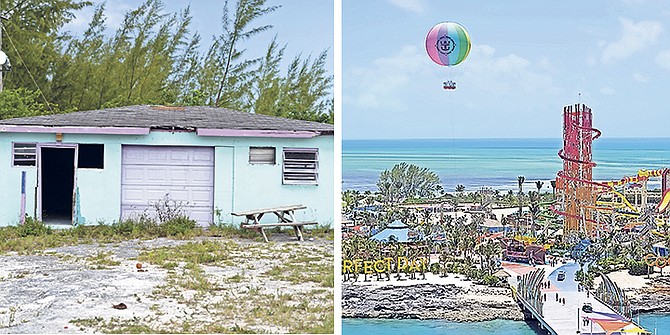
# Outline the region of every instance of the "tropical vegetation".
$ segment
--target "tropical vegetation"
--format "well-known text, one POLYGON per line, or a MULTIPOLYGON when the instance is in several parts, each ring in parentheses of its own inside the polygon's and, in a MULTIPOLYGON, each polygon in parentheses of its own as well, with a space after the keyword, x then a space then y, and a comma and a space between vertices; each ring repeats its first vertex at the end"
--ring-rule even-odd
POLYGON ((317 55, 285 55, 286 46, 277 35, 267 44, 267 36, 274 27, 269 24, 258 24, 281 7, 268 5, 266 0, 248 0, 226 1, 220 24, 222 33, 215 37, 210 45, 203 45, 201 35, 192 29, 193 14, 187 5, 178 13, 166 12, 163 0, 147 0, 127 12, 121 24, 112 33, 107 22, 104 3, 94 8, 94 15, 82 36, 75 36, 63 28, 65 24, 74 20, 76 12, 93 4, 88 0, 0 0, 0 13, 3 17, 3 50, 12 61, 12 71, 3 73, 4 89, 0 94, 0 119, 142 104, 217 106, 248 112, 321 122, 333 123, 332 76, 326 67, 327 49, 317 55), (247 51, 247 46, 260 43, 267 46, 264 54, 252 54, 247 51))

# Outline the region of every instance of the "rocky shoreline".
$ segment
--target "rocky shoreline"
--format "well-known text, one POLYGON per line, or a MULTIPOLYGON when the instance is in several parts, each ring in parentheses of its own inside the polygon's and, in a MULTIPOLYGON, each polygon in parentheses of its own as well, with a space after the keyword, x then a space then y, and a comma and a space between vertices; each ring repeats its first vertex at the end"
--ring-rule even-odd
MULTIPOLYGON (((402 286, 389 285, 379 286, 344 283, 342 287, 342 318, 415 319, 440 319, 455 322, 477 322, 497 319, 524 320, 524 314, 512 297, 509 288, 497 288, 474 284, 466 287, 449 284, 432 284, 426 283, 402 286)), ((626 289, 635 313, 670 313, 670 277, 656 277, 641 289, 626 289)))
POLYGON ((643 288, 630 292, 626 292, 630 299, 631 304, 635 313, 670 313, 670 277, 656 277, 643 288))
POLYGON ((498 319, 523 320, 524 315, 512 297, 509 289, 475 285, 468 287, 461 287, 451 284, 421 284, 406 286, 394 286, 390 285, 378 287, 345 283, 342 289, 342 318, 376 318, 399 319, 440 319, 457 322, 474 322, 498 319))

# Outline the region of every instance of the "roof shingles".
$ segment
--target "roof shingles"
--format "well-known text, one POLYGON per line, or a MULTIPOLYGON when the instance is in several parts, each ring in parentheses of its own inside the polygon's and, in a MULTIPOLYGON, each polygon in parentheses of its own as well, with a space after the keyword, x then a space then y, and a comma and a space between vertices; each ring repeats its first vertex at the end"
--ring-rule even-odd
POLYGON ((309 131, 324 134, 334 134, 333 125, 301 120, 289 119, 251 113, 241 112, 223 108, 204 107, 200 106, 172 107, 141 105, 131 106, 69 113, 0 120, 0 125, 26 125, 52 127, 64 126, 79 127, 131 127, 165 129, 193 130, 198 128, 209 129, 262 130, 292 131, 309 131))

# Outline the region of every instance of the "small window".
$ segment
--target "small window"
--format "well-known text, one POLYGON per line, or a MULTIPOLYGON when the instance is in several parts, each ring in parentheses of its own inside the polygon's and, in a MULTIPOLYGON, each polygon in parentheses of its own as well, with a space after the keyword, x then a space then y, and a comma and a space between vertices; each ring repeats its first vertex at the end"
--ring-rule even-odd
POLYGON ((249 164, 269 164, 273 165, 276 164, 276 149, 273 147, 249 147, 249 164))
POLYGON ((309 184, 316 185, 318 180, 318 149, 292 148, 284 148, 283 155, 283 184, 309 184))
POLYGON ((79 144, 78 161, 78 168, 104 169, 104 144, 79 144))
POLYGON ((36 166, 36 143, 13 143, 13 166, 36 166))

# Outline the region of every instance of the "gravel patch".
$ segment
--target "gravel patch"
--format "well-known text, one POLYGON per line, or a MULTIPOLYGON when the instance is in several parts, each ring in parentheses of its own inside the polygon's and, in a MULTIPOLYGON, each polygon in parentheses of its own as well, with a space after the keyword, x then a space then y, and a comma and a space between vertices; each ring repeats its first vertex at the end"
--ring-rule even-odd
POLYGON ((238 308, 255 308, 254 304, 262 304, 264 300, 294 294, 315 300, 319 311, 329 310, 332 315, 332 289, 313 282, 295 283, 263 274, 295 255, 312 255, 322 258, 321 262, 333 268, 333 242, 319 239, 297 243, 289 234, 273 234, 270 244, 246 240, 225 238, 198 238, 191 240, 156 239, 152 240, 131 240, 118 243, 76 245, 48 249, 32 255, 9 253, 0 256, 0 317, 0 333, 75 333, 118 330, 120 326, 146 327, 147 330, 187 333, 204 331, 197 325, 219 321, 220 331, 238 328, 261 332, 284 332, 292 330, 285 325, 269 323, 260 318, 256 324, 253 317, 240 316, 226 309, 229 305, 238 308), (188 279, 191 272, 183 261, 174 269, 162 268, 153 264, 143 264, 144 272, 138 272, 136 258, 142 253, 164 247, 172 248, 202 241, 213 241, 219 243, 232 243, 235 249, 232 262, 200 265, 205 282, 214 289, 205 292, 181 288, 178 281, 188 279), (114 265, 94 265, 90 258, 102 255, 114 265), (128 308, 119 310, 111 307, 123 302, 128 308), (223 320, 231 315, 236 318, 223 320))

